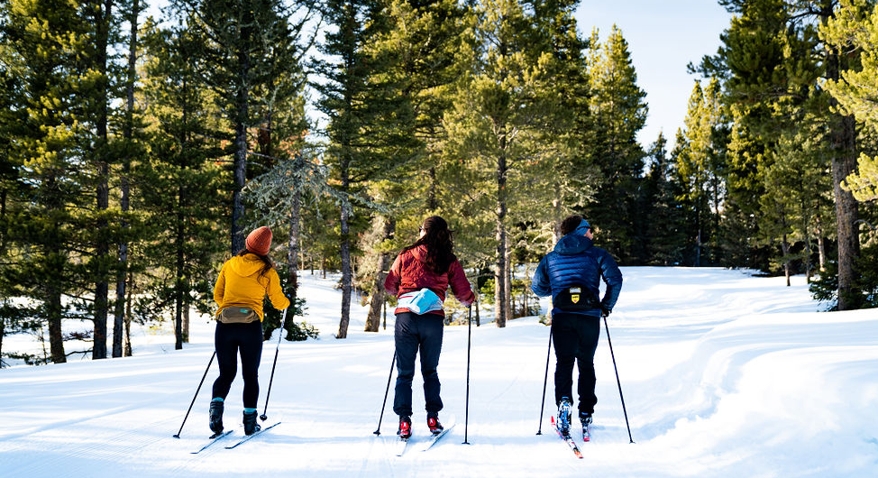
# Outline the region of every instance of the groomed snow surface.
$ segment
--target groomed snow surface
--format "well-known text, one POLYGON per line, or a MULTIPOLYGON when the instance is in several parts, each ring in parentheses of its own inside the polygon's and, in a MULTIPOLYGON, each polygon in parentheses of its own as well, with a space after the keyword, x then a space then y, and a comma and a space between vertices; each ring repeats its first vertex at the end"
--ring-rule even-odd
MULTIPOLYGON (((191 343, 175 352, 171 329, 137 332, 134 357, 97 361, 73 359, 70 363, 38 367, 16 366, 0 371, 0 477, 203 477, 207 476, 386 477, 644 477, 681 476, 714 477, 878 477, 878 314, 874 309, 830 314, 810 299, 804 277, 794 277, 791 288, 780 278, 756 277, 742 270, 628 267, 620 300, 608 323, 634 444, 630 444, 605 329, 595 358, 598 381, 593 443, 579 444, 585 458, 579 461, 548 425, 553 411, 551 364, 543 423, 539 423, 549 332, 535 317, 512 320, 504 330, 488 324, 472 328, 469 416, 466 421, 467 326, 446 326, 439 371, 445 408, 439 417, 456 417, 457 426, 427 453, 416 448, 426 435, 425 413, 415 413, 413 441, 403 457, 394 456, 396 418, 392 412, 392 388, 379 435, 375 436, 394 350, 392 315, 381 333, 363 333, 366 310, 354 303, 348 339, 336 340, 341 295, 334 287, 338 278, 303 274, 301 293, 307 300, 307 320, 320 328, 320 339, 295 343, 266 341, 262 361, 259 412, 263 412, 272 363, 277 349, 277 363, 265 425, 281 421, 279 426, 231 451, 219 445, 197 456, 189 453, 206 443, 209 389, 218 372, 213 363, 179 439, 175 438, 213 351, 213 323, 206 318, 193 319, 191 343)), ((241 380, 239 375, 226 402, 225 424, 241 436, 241 380)), ((423 410, 422 379, 415 376, 414 409, 423 410)))

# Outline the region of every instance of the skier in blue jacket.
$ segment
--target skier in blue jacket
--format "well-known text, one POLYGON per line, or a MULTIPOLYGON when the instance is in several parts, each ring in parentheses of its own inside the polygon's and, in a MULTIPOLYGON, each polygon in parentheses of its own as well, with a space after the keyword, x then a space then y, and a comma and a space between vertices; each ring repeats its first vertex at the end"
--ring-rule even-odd
POLYGON ((615 305, 621 290, 623 279, 617 263, 608 252, 593 245, 593 231, 588 221, 578 214, 566 218, 561 225, 562 238, 558 241, 553 250, 540 261, 533 278, 531 289, 539 296, 551 296, 553 304, 551 330, 556 357, 555 381, 555 398, 558 409, 557 421, 559 430, 565 434, 569 434, 574 361, 578 363, 579 375, 578 387, 579 403, 579 416, 583 426, 583 439, 589 440, 589 429, 596 404, 594 358, 600 333, 600 319, 609 315, 615 305), (599 298, 601 278, 607 285, 603 299, 599 298))

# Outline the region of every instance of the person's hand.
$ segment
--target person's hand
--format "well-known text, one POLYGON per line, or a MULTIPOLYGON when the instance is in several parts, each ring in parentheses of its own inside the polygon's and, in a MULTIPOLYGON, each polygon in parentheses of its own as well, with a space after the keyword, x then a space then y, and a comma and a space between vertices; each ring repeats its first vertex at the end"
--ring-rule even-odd
POLYGON ((602 315, 604 318, 608 317, 611 313, 612 311, 606 306, 602 304, 601 307, 602 315))

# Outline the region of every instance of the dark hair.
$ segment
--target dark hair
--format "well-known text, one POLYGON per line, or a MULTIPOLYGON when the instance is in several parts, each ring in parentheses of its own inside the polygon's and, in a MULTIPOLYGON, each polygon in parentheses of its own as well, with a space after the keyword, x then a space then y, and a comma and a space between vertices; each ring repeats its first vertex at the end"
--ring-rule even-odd
POLYGON ((243 256, 247 254, 251 254, 255 255, 263 261, 264 265, 259 275, 262 276, 266 273, 273 268, 275 268, 275 264, 269 256, 265 255, 264 256, 251 251, 245 247, 238 252, 235 256, 243 256))
POLYGON ((430 216, 424 220, 421 229, 425 232, 424 236, 420 238, 413 244, 403 249, 403 252, 413 249, 421 245, 425 245, 427 251, 426 264, 429 269, 438 274, 444 274, 456 259, 456 257, 453 252, 453 231, 450 230, 446 221, 442 218, 438 216, 430 216))
POLYGON ((583 219, 582 215, 571 215, 564 219, 561 224, 560 229, 562 235, 566 235, 576 230, 580 225, 583 219))

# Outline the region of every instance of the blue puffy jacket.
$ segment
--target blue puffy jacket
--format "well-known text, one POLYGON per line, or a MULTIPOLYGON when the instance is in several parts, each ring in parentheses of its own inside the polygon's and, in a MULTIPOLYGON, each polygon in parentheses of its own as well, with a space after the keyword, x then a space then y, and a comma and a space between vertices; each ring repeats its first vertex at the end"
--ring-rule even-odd
POLYGON ((607 285, 606 293, 600 301, 600 307, 586 310, 572 311, 553 308, 552 314, 561 312, 600 317, 603 308, 609 313, 613 309, 620 293, 623 280, 621 272, 612 256, 603 249, 593 246, 592 240, 582 235, 572 233, 562 237, 551 252, 541 260, 534 275, 531 288, 540 297, 551 295, 554 301, 562 290, 575 285, 585 286, 595 298, 599 298, 601 278, 607 285))

